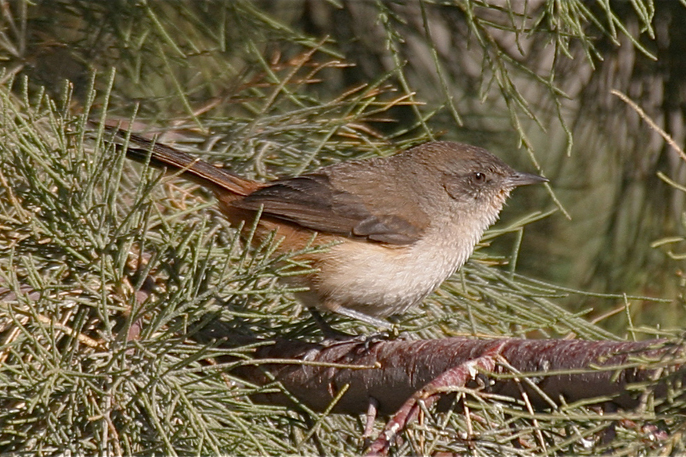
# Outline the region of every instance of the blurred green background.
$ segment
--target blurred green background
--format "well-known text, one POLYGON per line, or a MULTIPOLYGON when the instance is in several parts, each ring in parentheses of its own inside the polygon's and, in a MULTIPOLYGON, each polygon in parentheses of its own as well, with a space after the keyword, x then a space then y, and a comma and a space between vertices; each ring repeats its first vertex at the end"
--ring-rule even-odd
MULTIPOLYGON (((116 155, 95 132, 100 121, 135 123, 131 127, 258 180, 293 175, 341 160, 382 155, 434 138, 462 141, 486 147, 519 170, 547 175, 551 186, 519 189, 470 262, 419 307, 400 317, 399 326, 417 337, 575 337, 589 339, 628 339, 680 333, 686 322, 684 305, 685 165, 679 154, 612 90, 624 93, 683 148, 686 131, 686 5, 676 1, 485 1, 189 0, 161 1, 0 1, 0 312, 0 451, 99 453, 358 454, 364 447, 362 420, 252 404, 248 395, 264 388, 231 378, 231 360, 250 358, 255 340, 265 344, 277 338, 320 339, 315 323, 274 278, 289 273, 266 249, 247 252, 214 209, 210 193, 178 180, 157 180, 157 175, 116 155), (87 118, 97 125, 84 134, 87 118), (243 347, 238 336, 253 338, 243 347)), ((457 453, 483 451, 484 455, 547 455, 542 436, 560 452, 598 454, 600 430, 617 424, 581 404, 535 418, 518 406, 494 402, 483 407, 492 422, 466 425, 463 414, 449 414, 410 429, 404 436, 406 446, 431 442, 457 453), (465 440, 463 431, 476 425, 478 440, 465 440), (520 429, 527 448, 512 440, 512 429, 520 429)), ((674 429, 670 442, 655 440, 641 427, 623 422, 616 446, 630 455, 682 444, 680 418, 668 412, 660 418, 674 429)), ((360 333, 371 330, 339 317, 337 326, 360 333)), ((635 420, 651 426, 656 416, 649 408, 635 420)))
MULTIPOLYGON (((557 204, 543 190, 519 190, 502 217, 505 223, 532 211, 565 208, 545 219, 525 228, 518 259, 518 272, 571 288, 595 292, 669 298, 672 304, 631 301, 634 324, 684 326, 682 261, 669 254, 683 252, 680 238, 659 247, 650 247, 659 239, 684 236, 684 193, 658 178, 658 171, 678 183, 684 183, 684 161, 622 101, 609 93, 613 89, 626 93, 679 144, 684 145, 684 114, 686 107, 686 7, 678 1, 560 2, 402 2, 289 0, 277 1, 100 2, 51 0, 32 3, 19 1, 4 3, 1 49, 5 82, 12 76, 16 87, 25 75, 31 91, 46 90, 59 100, 68 79, 76 93, 73 101, 83 103, 94 71, 96 87, 104 88, 111 68, 117 69, 109 109, 126 119, 139 102, 138 118, 163 131, 174 128, 209 129, 226 138, 250 122, 249 86, 279 82, 309 52, 307 66, 321 65, 306 83, 305 92, 329 101, 360 85, 392 86, 395 95, 417 103, 383 110, 382 119, 364 118, 359 131, 400 143, 432 136, 484 146, 525 171, 539 170, 549 178, 557 204)), ((565 302, 572 311, 592 307, 597 316, 623 303, 573 296, 565 302)), ((517 234, 495 240, 492 252, 509 255, 517 234)), ((625 312, 601 324, 618 331, 627 325, 625 312)), ((327 163, 327 142, 307 167, 327 163)), ((282 132, 262 133, 262 139, 282 132)))

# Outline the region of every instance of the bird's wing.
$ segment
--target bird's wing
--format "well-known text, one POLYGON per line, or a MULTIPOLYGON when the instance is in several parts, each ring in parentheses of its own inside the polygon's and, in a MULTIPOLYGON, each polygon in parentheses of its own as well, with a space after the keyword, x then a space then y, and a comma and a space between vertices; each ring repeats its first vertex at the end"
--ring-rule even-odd
POLYGON ((396 245, 405 245, 414 243, 421 235, 422 230, 410 221, 396 214, 385 214, 381 211, 371 209, 369 204, 365 205, 361 198, 349 192, 335 188, 330 181, 329 176, 324 173, 315 173, 293 178, 280 180, 259 189, 245 197, 232 203, 237 208, 258 211, 261 207, 263 216, 268 216, 291 222, 320 232, 331 233, 354 238, 363 238, 373 241, 396 245))

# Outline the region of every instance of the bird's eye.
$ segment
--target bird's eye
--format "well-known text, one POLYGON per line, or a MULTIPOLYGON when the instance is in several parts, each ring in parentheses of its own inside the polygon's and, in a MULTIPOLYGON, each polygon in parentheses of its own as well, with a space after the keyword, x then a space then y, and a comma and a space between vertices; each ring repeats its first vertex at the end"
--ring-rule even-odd
POLYGON ((475 183, 480 184, 484 183, 486 180, 486 176, 484 173, 480 172, 475 172, 473 175, 473 179, 475 183))

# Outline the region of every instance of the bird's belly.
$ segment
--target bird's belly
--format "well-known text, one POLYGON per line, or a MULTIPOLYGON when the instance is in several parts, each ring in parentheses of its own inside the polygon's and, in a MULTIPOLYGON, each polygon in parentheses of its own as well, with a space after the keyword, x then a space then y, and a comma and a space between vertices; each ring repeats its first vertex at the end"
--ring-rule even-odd
POLYGON ((358 311, 367 315, 382 317, 401 312, 418 303, 434 290, 458 268, 465 262, 471 253, 472 248, 465 249, 461 246, 425 243, 421 240, 410 246, 397 246, 391 247, 366 242, 348 241, 332 248, 323 261, 318 265, 320 272, 317 276, 316 292, 319 297, 315 306, 333 311, 341 307, 358 311))

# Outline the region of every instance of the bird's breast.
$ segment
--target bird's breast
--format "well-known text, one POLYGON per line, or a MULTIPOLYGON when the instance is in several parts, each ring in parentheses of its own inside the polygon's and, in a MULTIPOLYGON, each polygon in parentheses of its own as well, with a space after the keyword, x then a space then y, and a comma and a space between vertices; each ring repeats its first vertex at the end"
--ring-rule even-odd
POLYGON ((317 287, 320 298, 320 307, 334 311, 338 307, 353 309, 368 315, 383 317, 402 312, 421 301, 459 268, 470 256, 481 233, 466 236, 460 235, 444 226, 443 229, 430 231, 418 241, 410 245, 393 246, 354 240, 348 240, 332 248, 318 265, 317 287))

